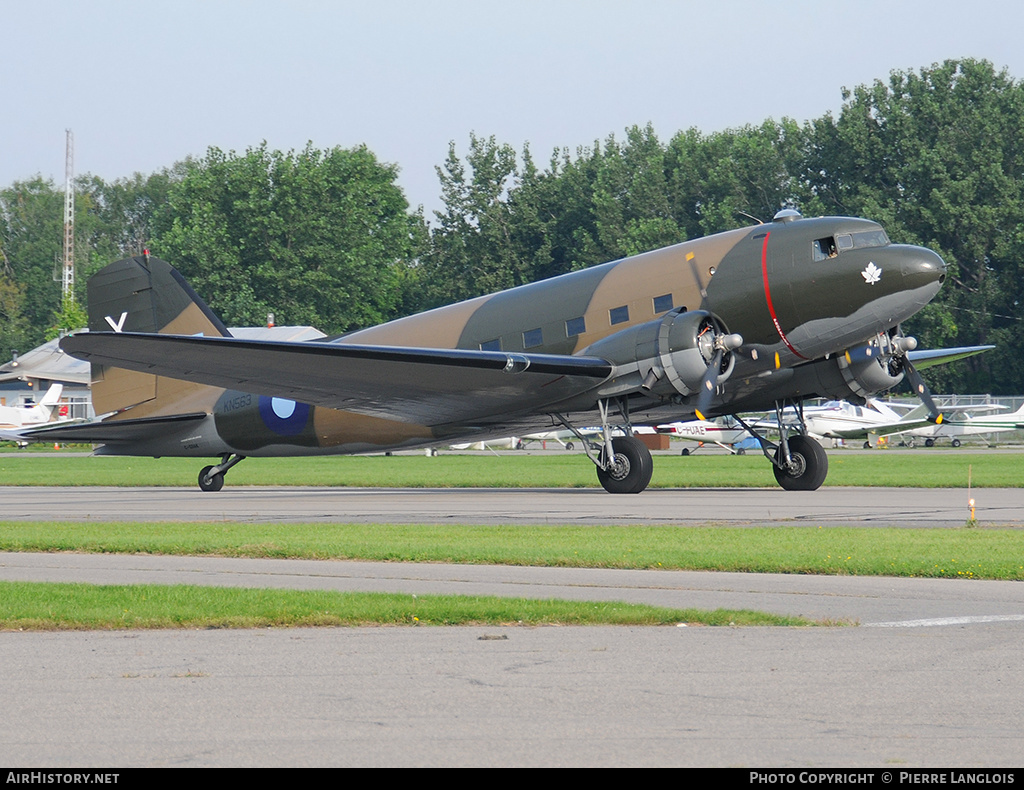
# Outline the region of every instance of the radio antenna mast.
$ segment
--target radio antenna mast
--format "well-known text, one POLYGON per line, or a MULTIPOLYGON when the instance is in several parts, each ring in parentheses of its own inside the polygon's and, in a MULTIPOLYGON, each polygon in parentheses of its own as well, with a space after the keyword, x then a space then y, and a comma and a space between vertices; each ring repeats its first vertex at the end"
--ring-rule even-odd
POLYGON ((67 304, 74 300, 74 200, 73 177, 73 134, 71 129, 66 129, 66 160, 65 183, 64 224, 62 286, 62 303, 67 304))

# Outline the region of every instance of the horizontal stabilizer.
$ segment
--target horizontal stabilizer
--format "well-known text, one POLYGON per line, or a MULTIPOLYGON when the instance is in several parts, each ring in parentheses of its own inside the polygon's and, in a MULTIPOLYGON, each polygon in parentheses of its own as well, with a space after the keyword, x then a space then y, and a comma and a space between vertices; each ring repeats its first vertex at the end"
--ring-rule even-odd
POLYGON ((168 427, 180 426, 192 422, 199 422, 207 416, 204 412, 163 417, 109 421, 91 420, 57 423, 15 431, 0 432, 0 438, 11 441, 26 442, 33 441, 71 443, 101 443, 138 442, 160 437, 166 434, 168 427))

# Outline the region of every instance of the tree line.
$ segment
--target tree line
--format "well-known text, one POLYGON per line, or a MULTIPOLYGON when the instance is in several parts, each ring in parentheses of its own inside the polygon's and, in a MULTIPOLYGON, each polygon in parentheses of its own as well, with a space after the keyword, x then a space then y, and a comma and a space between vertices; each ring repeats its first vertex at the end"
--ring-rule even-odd
MULTIPOLYGON (((930 246, 946 259, 950 276, 936 300, 906 325, 928 347, 995 343, 997 350, 950 367, 928 370, 936 391, 1024 393, 1024 333, 1018 307, 1024 295, 1024 86, 985 60, 952 60, 844 91, 841 110, 801 124, 787 118, 709 134, 690 128, 662 141, 650 125, 633 127, 577 150, 558 149, 540 163, 531 150, 472 134, 463 155, 454 142, 437 170, 443 203, 430 219, 409 207, 392 164, 383 163, 365 146, 281 153, 263 145, 239 154, 211 148, 202 158, 184 160, 156 173, 107 182, 91 174, 76 179, 76 255, 81 302, 87 277, 111 261, 148 250, 176 266, 228 325, 261 325, 272 311, 280 324, 310 324, 334 335, 446 303, 548 277, 772 217, 780 208, 795 207, 806 216, 844 214, 877 219, 895 242, 930 246)), ((62 241, 63 190, 38 176, 0 190, 0 358, 33 347, 60 328, 60 285, 52 278, 62 241)))

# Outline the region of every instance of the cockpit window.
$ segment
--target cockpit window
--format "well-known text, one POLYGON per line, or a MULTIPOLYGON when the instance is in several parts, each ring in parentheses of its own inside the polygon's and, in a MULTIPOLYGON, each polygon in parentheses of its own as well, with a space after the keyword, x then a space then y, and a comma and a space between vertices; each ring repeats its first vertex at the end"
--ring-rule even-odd
POLYGON ((885 231, 881 229, 866 231, 852 234, 853 244, 854 248, 865 248, 886 246, 890 243, 885 231))
POLYGON ((815 240, 812 244, 812 256, 814 261, 822 261, 834 257, 838 254, 834 237, 828 237, 815 240))
POLYGON ((821 261, 836 257, 840 253, 852 249, 887 246, 890 242, 884 230, 880 229, 849 234, 840 234, 834 237, 827 237, 815 240, 812 244, 812 257, 814 261, 821 261))

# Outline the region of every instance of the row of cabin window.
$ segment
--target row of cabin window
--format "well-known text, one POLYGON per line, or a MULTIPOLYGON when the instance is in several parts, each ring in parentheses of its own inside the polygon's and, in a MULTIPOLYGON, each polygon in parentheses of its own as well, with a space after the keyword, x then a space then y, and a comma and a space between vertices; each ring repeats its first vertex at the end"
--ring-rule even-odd
MULTIPOLYGON (((565 321, 565 330, 567 338, 579 336, 586 332, 586 321, 585 316, 579 316, 565 321)), ((543 335, 541 327, 523 332, 523 349, 535 348, 543 345, 543 335)), ((610 324, 614 325, 629 322, 629 309, 628 304, 610 309, 609 314, 610 324)), ((653 298, 653 308, 655 314, 666 312, 674 307, 672 294, 665 294, 653 298)), ((501 339, 497 338, 480 344, 480 349, 486 351, 501 351, 501 339)))

